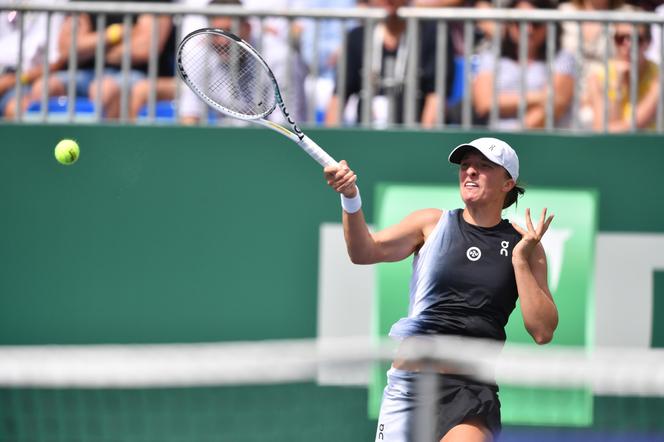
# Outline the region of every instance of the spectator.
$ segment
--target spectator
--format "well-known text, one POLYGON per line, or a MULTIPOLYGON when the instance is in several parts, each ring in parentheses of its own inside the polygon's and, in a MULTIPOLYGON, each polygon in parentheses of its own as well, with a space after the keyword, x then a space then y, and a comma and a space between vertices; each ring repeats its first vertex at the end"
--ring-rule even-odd
MULTIPOLYGON (((660 89, 658 78, 660 70, 656 64, 646 59, 645 52, 652 39, 649 26, 644 24, 636 25, 638 32, 638 48, 637 67, 636 71, 632 71, 631 66, 632 24, 620 23, 615 26, 614 40, 616 47, 616 55, 609 61, 608 78, 608 123, 607 130, 611 132, 621 132, 630 130, 633 112, 630 93, 630 76, 637 72, 638 78, 635 116, 637 129, 654 129, 660 89)), ((598 68, 593 73, 590 79, 589 87, 592 105, 594 110, 594 119, 593 126, 595 130, 601 130, 605 127, 603 119, 605 102, 604 86, 605 82, 604 68, 598 68)))
MULTIPOLYGON (((307 70, 301 55, 292 44, 291 31, 288 20, 277 17, 268 17, 262 20, 251 18, 241 25, 240 33, 247 32, 241 37, 257 48, 270 67, 278 82, 283 97, 290 113, 295 120, 299 122, 305 121, 306 115, 306 96, 304 87, 307 70)), ((180 105, 180 121, 184 124, 194 124, 202 120, 209 110, 194 100, 195 96, 184 90, 180 105)), ((268 1, 264 0, 217 0, 212 3, 232 5, 242 4, 247 10, 254 9, 287 9, 292 6, 293 0, 268 1)), ((193 17, 185 17, 183 25, 183 34, 208 25, 205 17, 193 17)), ((274 112, 268 117, 286 125, 285 120, 280 112, 274 112)), ((194 4, 207 4, 210 0, 186 0, 194 4)), ((226 18, 224 26, 230 26, 233 21, 226 18)), ((238 124, 237 119, 231 124, 238 124)))
MULTIPOLYGON (((175 28, 171 26, 165 45, 159 54, 157 65, 157 73, 154 86, 152 86, 150 78, 144 78, 136 81, 131 88, 129 114, 131 120, 135 120, 148 102, 151 88, 154 87, 155 97, 156 101, 174 100, 175 96, 175 49, 176 44, 175 39, 175 28)), ((162 21, 160 26, 167 27, 166 23, 162 21)), ((162 42, 158 41, 158 46, 162 42)))
MULTIPOLYGON (((407 0, 370 0, 370 6, 383 8, 387 10, 388 15, 384 23, 375 25, 373 37, 373 60, 363 60, 364 26, 359 26, 348 33, 346 48, 345 95, 344 123, 354 124, 359 122, 363 106, 370 106, 372 124, 384 125, 404 122, 403 100, 408 54, 406 38, 406 22, 395 14, 400 6, 406 6, 407 0), (362 71, 366 65, 370 71, 375 95, 371 104, 367 104, 360 96, 362 85, 362 71)), ((435 91, 436 28, 434 22, 423 22, 420 27, 420 34, 418 40, 420 48, 416 104, 417 113, 416 118, 425 127, 434 126, 439 105, 435 91)), ((443 51, 447 58, 446 91, 450 92, 454 74, 452 40, 448 38, 448 46, 443 51)), ((330 101, 326 117, 326 125, 336 125, 340 123, 337 118, 340 104, 337 90, 330 101)))
MULTIPOLYGON (((30 101, 29 94, 32 83, 42 75, 44 57, 48 46, 49 68, 54 71, 61 67, 63 62, 57 49, 57 33, 62 23, 63 18, 62 14, 53 14, 51 18, 51 28, 50 36, 46 35, 46 22, 48 18, 47 13, 23 12, 23 54, 21 68, 21 75, 22 107, 24 111, 30 101)), ((14 10, 0 11, 0 45, 3 49, 0 53, 0 116, 7 118, 13 118, 17 113, 15 92, 19 43, 19 37, 18 18, 20 13, 14 10)))
MULTIPOLYGON (((258 49, 279 82, 279 88, 290 113, 296 121, 301 122, 306 118, 306 97, 304 91, 304 81, 306 73, 306 67, 299 53, 291 47, 290 33, 287 20, 276 17, 270 17, 260 21, 252 18, 247 20, 240 20, 239 33, 241 38, 251 44, 258 49), (291 76, 289 82, 287 73, 291 76)), ((180 122, 184 124, 195 124, 203 120, 209 111, 205 105, 198 100, 194 94, 185 87, 182 94, 180 105, 180 122)), ((278 8, 277 4, 263 4, 265 0, 246 0, 242 3, 238 0, 213 0, 212 3, 238 6, 242 5, 248 8, 278 8)), ((208 26, 208 21, 205 17, 195 16, 188 16, 183 23, 183 35, 200 28, 208 26)), ((233 20, 228 17, 216 17, 215 24, 209 23, 215 27, 231 30, 233 20)), ((281 112, 274 112, 268 117, 282 123, 286 123, 281 112)), ((207 4, 209 0, 186 0, 195 4, 207 4)), ((244 124, 235 120, 228 120, 233 124, 244 124)), ((212 114, 218 116, 217 112, 212 114)))
MULTIPOLYGON (((542 128, 546 121, 546 107, 547 97, 552 97, 554 108, 554 122, 557 127, 566 127, 569 123, 569 111, 573 93, 575 77, 575 63, 572 55, 560 48, 560 40, 556 41, 555 54, 553 61, 553 93, 548 94, 549 84, 546 63, 546 39, 547 33, 545 23, 528 23, 526 27, 528 47, 527 56, 525 101, 526 107, 523 125, 518 118, 518 112, 522 97, 521 84, 521 66, 518 59, 519 47, 519 22, 507 23, 506 34, 502 41, 501 56, 499 60, 498 78, 496 78, 498 115, 497 127, 501 129, 542 128)), ((476 113, 482 118, 488 117, 492 105, 493 88, 494 57, 490 50, 479 54, 477 73, 473 86, 473 100, 476 113)), ((549 0, 515 0, 510 7, 524 10, 539 9, 553 9, 555 5, 549 0)))
MULTIPOLYGON (((326 110, 334 90, 335 76, 341 41, 344 32, 353 21, 334 19, 319 20, 301 19, 294 24, 295 37, 300 43, 300 51, 305 62, 309 69, 306 81, 306 93, 309 103, 314 106, 316 123, 322 123, 324 119, 326 110), (315 77, 314 66, 318 69, 315 77), (318 37, 316 41, 316 27, 317 26, 318 37), (315 47, 317 54, 313 53, 315 47), (317 59, 313 58, 317 55, 317 59)), ((325 8, 351 8, 357 5, 356 0, 295 0, 295 7, 320 9, 325 8)))
MULTIPOLYGON (((605 39, 603 35, 603 24, 598 22, 584 22, 579 26, 579 22, 563 22, 562 27, 562 45, 565 50, 577 57, 576 62, 580 84, 587 85, 589 81, 589 74, 599 67, 603 67, 607 48, 610 54, 614 51, 612 40, 613 27, 609 26, 609 38, 605 39), (580 52, 578 47, 580 31, 582 34, 583 44, 580 52)), ((630 6, 624 4, 624 0, 573 0, 567 3, 560 3, 559 10, 565 12, 592 11, 628 11, 634 9, 630 6)), ((581 127, 591 129, 593 120, 592 109, 587 90, 582 89, 579 99, 579 116, 581 127)))
MULTIPOLYGON (((150 44, 153 26, 158 26, 158 38, 157 49, 159 53, 158 65, 162 70, 168 66, 167 58, 172 56, 173 49, 165 50, 169 40, 174 44, 171 18, 167 16, 155 16, 148 14, 133 16, 133 24, 130 30, 123 29, 123 14, 110 14, 106 16, 106 28, 102 30, 95 29, 97 25, 96 14, 79 14, 77 38, 77 69, 75 81, 77 97, 88 97, 94 101, 97 93, 97 82, 95 78, 95 55, 98 38, 105 38, 105 50, 104 69, 102 74, 100 102, 105 116, 109 118, 117 118, 120 114, 120 100, 123 83, 123 74, 121 68, 124 51, 124 34, 131 31, 131 68, 129 72, 129 89, 146 77, 150 55, 150 44)), ((54 74, 50 79, 48 86, 49 95, 66 95, 69 78, 68 68, 54 74)), ((71 45, 72 18, 70 15, 65 21, 60 31, 59 48, 64 53, 68 53, 71 45)), ((44 86, 41 82, 36 84, 32 91, 33 100, 39 97, 44 86)))
MULTIPOLYGON (((651 24, 651 31, 652 41, 647 51, 646 55, 648 59, 658 64, 661 64, 661 26, 658 24, 651 24)), ((655 8, 654 12, 660 16, 664 18, 664 3, 655 8)))
MULTIPOLYGON (((475 7, 465 0, 412 0, 411 4, 415 7, 424 7, 428 8, 443 7, 475 7)), ((452 39, 455 55, 459 56, 463 56, 464 48, 463 44, 464 38, 463 22, 448 22, 450 32, 449 34, 452 39)), ((479 0, 484 3, 486 0, 479 0)), ((488 0, 489 5, 492 0, 488 0)))
MULTIPOLYGON (((475 41, 474 47, 477 52, 481 52, 484 50, 489 48, 493 43, 494 34, 498 28, 495 21, 491 20, 483 20, 475 22, 475 41)), ((509 0, 467 0, 466 6, 478 9, 504 8, 509 6, 509 0)))
MULTIPOLYGON (((305 121, 307 116, 307 105, 305 87, 307 68, 297 44, 297 40, 293 38, 293 29, 287 19, 278 17, 267 17, 262 20, 250 19, 252 38, 260 49, 261 53, 273 72, 278 82, 282 95, 290 113, 297 123, 305 121)), ((249 11, 256 9, 264 10, 269 9, 285 10, 296 7, 300 0, 243 0, 242 4, 249 11)), ((286 124, 280 112, 273 112, 270 118, 286 124)))
MULTIPOLYGON (((488 20, 475 22, 475 39, 476 41, 474 46, 480 51, 484 50, 491 45, 496 28, 496 22, 488 20)), ((471 6, 477 9, 489 9, 494 7, 490 0, 476 0, 471 3, 471 6)))
MULTIPOLYGON (((158 76, 155 80, 154 88, 156 101, 162 101, 173 100, 175 96, 175 74, 173 65, 169 64, 162 69, 158 69, 158 76)), ((129 111, 131 120, 135 121, 148 102, 152 85, 149 78, 145 78, 138 81, 133 85, 130 96, 130 104, 129 111)))

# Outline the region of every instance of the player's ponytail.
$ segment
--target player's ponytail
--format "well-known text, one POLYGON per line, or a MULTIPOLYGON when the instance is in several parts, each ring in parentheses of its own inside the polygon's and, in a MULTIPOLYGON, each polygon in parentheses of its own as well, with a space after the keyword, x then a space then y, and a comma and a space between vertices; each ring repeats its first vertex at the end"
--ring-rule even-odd
POLYGON ((518 197, 523 195, 525 193, 525 189, 516 184, 508 193, 503 204, 503 210, 509 207, 513 204, 517 202, 518 197))

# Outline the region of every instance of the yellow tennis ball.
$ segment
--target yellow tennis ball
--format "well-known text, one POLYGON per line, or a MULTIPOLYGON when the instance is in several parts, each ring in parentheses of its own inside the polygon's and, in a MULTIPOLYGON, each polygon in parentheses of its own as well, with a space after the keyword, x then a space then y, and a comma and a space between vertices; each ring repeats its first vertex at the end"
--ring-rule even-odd
POLYGON ((56 145, 54 153, 56 160, 62 164, 66 165, 70 165, 77 161, 78 157, 79 159, 80 152, 78 144, 74 140, 70 139, 63 139, 56 145))

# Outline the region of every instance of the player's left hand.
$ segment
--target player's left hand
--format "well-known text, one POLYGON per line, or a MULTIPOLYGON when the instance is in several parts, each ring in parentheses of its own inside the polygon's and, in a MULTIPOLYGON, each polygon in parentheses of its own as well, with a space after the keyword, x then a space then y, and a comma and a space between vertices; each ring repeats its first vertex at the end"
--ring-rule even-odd
POLYGON ((522 239, 517 244, 514 248, 512 254, 512 261, 521 260, 527 262, 531 254, 546 232, 555 215, 549 215, 547 219, 546 215, 547 209, 543 208, 540 220, 535 228, 532 222, 529 208, 527 208, 525 213, 526 229, 513 222, 510 224, 522 235, 522 239))

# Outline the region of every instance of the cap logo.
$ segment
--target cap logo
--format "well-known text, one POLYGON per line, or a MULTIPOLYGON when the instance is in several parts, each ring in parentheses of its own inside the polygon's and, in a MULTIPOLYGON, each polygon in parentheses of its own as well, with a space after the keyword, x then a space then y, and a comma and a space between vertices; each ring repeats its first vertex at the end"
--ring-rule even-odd
POLYGON ((492 144, 489 148, 489 150, 493 151, 495 147, 495 144, 492 144))

